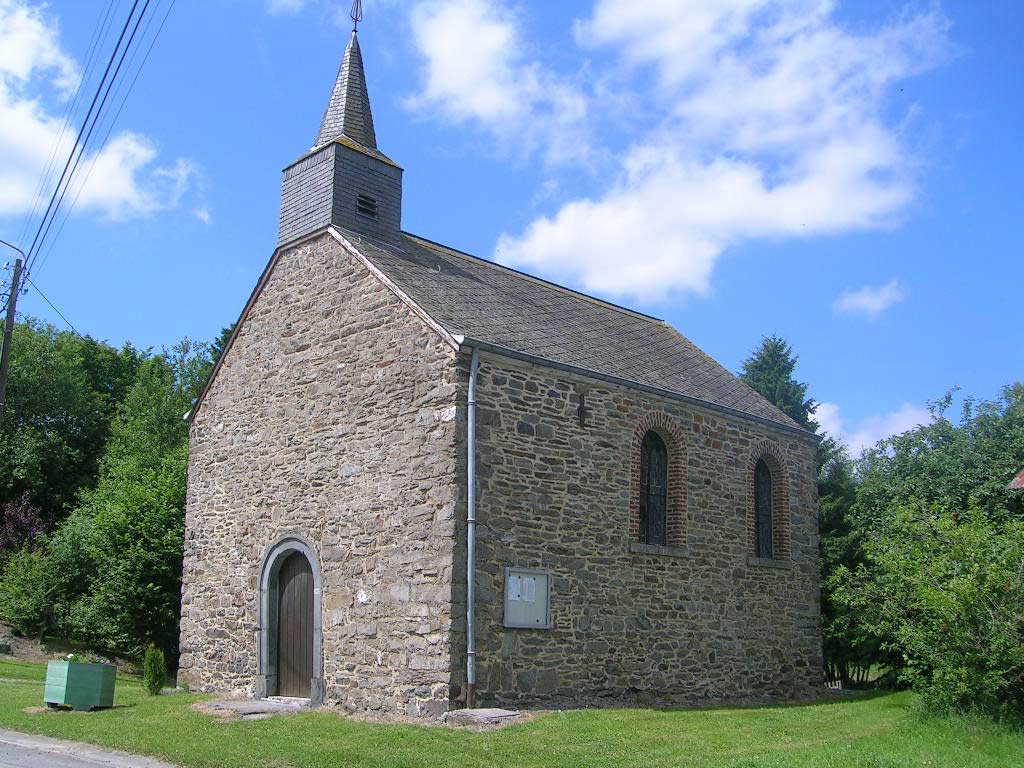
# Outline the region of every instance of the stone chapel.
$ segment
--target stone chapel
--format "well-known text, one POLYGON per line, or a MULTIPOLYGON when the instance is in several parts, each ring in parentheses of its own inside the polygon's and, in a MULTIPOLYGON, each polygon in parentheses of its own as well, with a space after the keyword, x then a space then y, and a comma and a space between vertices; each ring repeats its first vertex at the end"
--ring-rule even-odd
POLYGON ((182 597, 180 677, 194 689, 243 696, 292 696, 353 711, 435 716, 463 706, 586 706, 603 704, 757 702, 811 696, 822 684, 815 462, 816 439, 663 321, 455 250, 401 230, 403 168, 378 149, 357 33, 352 32, 314 146, 284 170, 278 243, 192 413, 182 597))

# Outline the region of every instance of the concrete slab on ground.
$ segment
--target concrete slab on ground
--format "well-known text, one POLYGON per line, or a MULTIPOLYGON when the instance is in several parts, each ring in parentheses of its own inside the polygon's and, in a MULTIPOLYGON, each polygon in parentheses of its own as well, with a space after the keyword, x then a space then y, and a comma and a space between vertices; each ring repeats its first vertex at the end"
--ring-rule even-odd
POLYGON ((494 725, 506 724, 514 721, 520 717, 520 712, 497 708, 477 708, 471 709, 454 710, 445 714, 444 719, 448 724, 467 726, 494 725))
POLYGON ((293 714, 308 710, 310 706, 309 699, 281 697, 274 697, 266 699, 228 699, 204 701, 193 706, 198 710, 223 717, 237 718, 245 720, 257 720, 264 719, 277 715, 293 714))

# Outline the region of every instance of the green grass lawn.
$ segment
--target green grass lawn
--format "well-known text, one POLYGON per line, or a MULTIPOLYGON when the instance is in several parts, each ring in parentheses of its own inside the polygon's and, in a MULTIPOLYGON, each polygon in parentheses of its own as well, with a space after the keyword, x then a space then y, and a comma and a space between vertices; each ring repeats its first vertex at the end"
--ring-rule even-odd
POLYGON ((0 660, 0 727, 87 742, 158 757, 183 766, 248 768, 325 767, 458 767, 509 766, 513 768, 597 766, 705 766, 739 768, 822 766, 870 768, 1024 766, 1024 734, 983 723, 959 719, 924 718, 917 712, 911 694, 895 694, 809 706, 673 711, 638 709, 569 711, 546 715, 524 724, 484 733, 443 728, 354 722, 329 713, 311 713, 259 721, 223 723, 190 710, 190 704, 203 698, 195 695, 148 697, 136 680, 119 678, 114 709, 89 713, 25 713, 24 708, 41 706, 44 666, 0 660))

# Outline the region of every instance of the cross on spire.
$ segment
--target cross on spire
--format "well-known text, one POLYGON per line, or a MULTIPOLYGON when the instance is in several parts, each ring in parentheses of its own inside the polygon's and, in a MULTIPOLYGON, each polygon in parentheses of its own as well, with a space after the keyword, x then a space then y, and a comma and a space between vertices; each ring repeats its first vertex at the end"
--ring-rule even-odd
POLYGON ((353 21, 353 32, 357 31, 358 23, 363 19, 362 10, 362 0, 353 0, 352 8, 350 12, 350 17, 353 21))

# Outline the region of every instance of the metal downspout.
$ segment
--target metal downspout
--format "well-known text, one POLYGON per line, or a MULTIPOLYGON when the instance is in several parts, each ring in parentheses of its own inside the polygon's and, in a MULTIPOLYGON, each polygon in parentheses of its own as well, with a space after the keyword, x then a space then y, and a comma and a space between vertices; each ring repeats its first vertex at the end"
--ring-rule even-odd
POLYGON ((475 627, 475 573, 476 539, 476 393, 477 375, 479 364, 479 350, 474 346, 472 353, 467 402, 467 565, 466 616, 467 640, 466 671, 467 677, 466 708, 474 708, 476 703, 476 675, 475 662, 476 650, 475 627))

